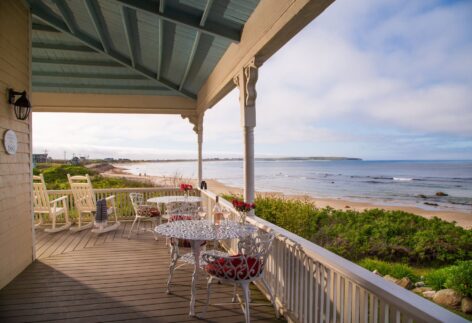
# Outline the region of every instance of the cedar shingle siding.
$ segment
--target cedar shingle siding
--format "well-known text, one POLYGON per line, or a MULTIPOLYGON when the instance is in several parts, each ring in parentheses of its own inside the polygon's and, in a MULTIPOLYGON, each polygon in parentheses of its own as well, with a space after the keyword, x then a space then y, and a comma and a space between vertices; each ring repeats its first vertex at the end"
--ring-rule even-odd
POLYGON ((17 121, 12 108, 7 103, 7 88, 11 87, 18 91, 26 90, 30 95, 30 20, 29 11, 20 1, 12 0, 1 0, 0 5, 0 278, 0 289, 8 283, 31 263, 33 258, 32 222, 31 147, 31 114, 27 121, 17 121), (18 149, 16 155, 9 155, 4 151, 3 138, 6 129, 12 129, 16 133, 18 140, 18 149))

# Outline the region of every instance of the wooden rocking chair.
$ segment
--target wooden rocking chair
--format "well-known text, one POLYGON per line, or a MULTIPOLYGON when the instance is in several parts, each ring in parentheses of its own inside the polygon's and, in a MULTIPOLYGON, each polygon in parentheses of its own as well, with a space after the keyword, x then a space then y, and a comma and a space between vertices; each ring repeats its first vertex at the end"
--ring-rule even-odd
MULTIPOLYGON (((94 221, 93 217, 96 212, 97 204, 95 194, 93 190, 89 175, 81 176, 71 176, 68 174, 68 180, 73 194, 74 200, 78 213, 78 226, 69 228, 71 231, 76 232, 91 228, 94 226, 94 221), (90 222, 86 224, 82 224, 82 214, 89 214, 90 222)), ((97 234, 108 232, 116 229, 121 225, 117 218, 114 196, 113 195, 106 198, 107 204, 112 205, 106 209, 109 217, 113 213, 115 222, 111 225, 104 223, 95 223, 95 226, 92 230, 93 233, 99 233, 97 234)))
POLYGON ((68 211, 67 196, 62 196, 51 201, 49 200, 49 196, 42 173, 40 176, 33 176, 34 204, 34 214, 39 217, 39 223, 35 224, 35 229, 44 223, 43 215, 48 214, 52 223, 51 228, 47 228, 43 231, 50 233, 54 233, 71 228, 71 223, 69 219, 68 211), (56 223, 58 215, 63 215, 66 224, 56 228, 56 223))

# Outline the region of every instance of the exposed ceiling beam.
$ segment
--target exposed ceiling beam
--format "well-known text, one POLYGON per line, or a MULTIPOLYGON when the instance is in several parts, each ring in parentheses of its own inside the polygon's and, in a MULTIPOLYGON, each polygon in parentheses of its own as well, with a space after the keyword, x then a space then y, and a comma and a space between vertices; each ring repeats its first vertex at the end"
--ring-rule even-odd
POLYGON ((36 82, 32 81, 33 89, 36 87, 45 88, 59 88, 82 89, 96 89, 119 90, 127 90, 150 91, 168 91, 168 89, 162 86, 157 86, 135 85, 118 85, 96 84, 81 84, 65 83, 61 82, 57 83, 49 82, 36 82))
POLYGON ((109 58, 122 65, 158 83, 163 85, 169 89, 195 100, 197 95, 183 90, 179 91, 178 86, 167 80, 162 79, 156 80, 156 73, 141 66, 133 67, 129 58, 115 51, 105 52, 101 44, 94 39, 80 32, 80 33, 73 34, 66 24, 51 13, 47 6, 45 6, 42 2, 30 0, 31 13, 38 18, 64 33, 68 34, 88 46, 104 54, 109 58))
POLYGON ((185 15, 170 8, 166 8, 165 13, 159 12, 153 2, 146 0, 115 0, 126 6, 136 9, 158 16, 167 21, 192 28, 204 33, 214 36, 224 38, 233 42, 239 42, 241 36, 239 31, 233 30, 227 26, 215 23, 203 27, 199 24, 201 17, 189 14, 185 15))
POLYGON ((53 60, 49 58, 45 58, 33 57, 31 62, 36 63, 62 65, 67 65, 88 66, 111 67, 125 68, 125 66, 114 61, 102 60, 90 60, 68 59, 55 59, 53 60))
POLYGON ((35 92, 33 88, 32 99, 34 103, 34 112, 86 112, 109 113, 137 113, 160 114, 195 114, 195 101, 181 96, 131 95, 121 95, 117 94, 109 95, 105 94, 71 93, 37 92, 35 92))
POLYGON ((131 60, 133 67, 136 67, 138 58, 141 56, 141 52, 139 40, 139 33, 137 19, 136 11, 125 6, 121 6, 121 12, 124 28, 131 60))
POLYGON ((109 79, 118 80, 145 80, 148 79, 140 75, 124 74, 112 74, 84 73, 62 72, 55 72, 35 71, 33 70, 32 74, 33 78, 36 77, 56 77, 63 78, 96 79, 100 79, 111 80, 109 79))
POLYGON ((79 32, 79 29, 73 14, 71 10, 66 1, 60 0, 54 0, 54 3, 60 12, 63 17, 64 21, 67 25, 70 31, 75 34, 79 32))
POLYGON ((102 13, 99 5, 97 0, 84 0, 84 2, 97 34, 99 38, 105 53, 111 53, 111 41, 109 36, 109 32, 102 13))
MULTIPOLYGON (((195 55, 197 50, 201 35, 201 31, 197 31, 196 34, 194 41, 184 73, 179 86, 179 90, 182 90, 184 86, 188 76, 190 70, 194 60, 195 55)), ((207 18, 213 2, 213 0, 207 0, 207 2, 202 15, 199 25, 202 27, 204 27, 207 18)))
POLYGON ((39 49, 64 50, 65 51, 88 52, 92 52, 95 53, 96 51, 89 47, 84 45, 71 45, 56 43, 56 44, 37 42, 32 41, 32 48, 34 49, 38 48, 39 49))
POLYGON ((179 90, 182 90, 186 81, 191 67, 193 62, 198 45, 201 35, 201 33, 197 31, 194 41, 185 70, 179 86, 179 90))
MULTIPOLYGON (((164 22, 162 18, 158 17, 158 47, 157 64, 158 62, 157 71, 157 78, 159 79, 161 76, 162 67, 163 53, 163 42, 164 34, 163 30, 164 26, 164 22)), ((164 0, 161 0, 160 4, 159 9, 160 12, 164 10, 164 0)))
POLYGON ((33 22, 32 25, 32 29, 36 31, 42 31, 55 33, 59 33, 61 32, 52 27, 48 25, 46 25, 39 23, 33 22))
POLYGON ((200 26, 202 27, 204 26, 209 14, 211 7, 213 3, 213 0, 207 0, 200 22, 200 26))

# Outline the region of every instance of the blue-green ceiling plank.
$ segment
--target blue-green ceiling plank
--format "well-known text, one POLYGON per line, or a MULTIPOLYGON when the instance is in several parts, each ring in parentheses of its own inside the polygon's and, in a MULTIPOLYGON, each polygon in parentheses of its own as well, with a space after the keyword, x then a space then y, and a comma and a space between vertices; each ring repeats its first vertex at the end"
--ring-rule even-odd
POLYGON ((157 91, 165 91, 166 89, 165 87, 153 86, 145 86, 141 85, 137 86, 129 85, 108 85, 86 84, 75 84, 55 83, 37 82, 32 85, 39 87, 56 88, 62 88, 85 89, 89 88, 100 89, 123 90, 136 90, 157 91))
POLYGON ((107 54, 111 52, 111 41, 109 36, 109 32, 99 5, 96 0, 84 0, 85 5, 89 14, 98 36, 99 36, 102 46, 104 50, 107 54))
POLYGON ((214 36, 225 38, 234 42, 240 42, 241 32, 232 28, 228 28, 222 24, 216 23, 203 27, 199 25, 201 17, 193 15, 182 14, 182 13, 170 8, 166 8, 165 12, 163 13, 156 9, 153 2, 146 0, 117 0, 118 2, 135 9, 141 10, 159 17, 169 22, 189 27, 214 36))
POLYGON ((80 65, 87 66, 94 66, 113 67, 117 67, 124 68, 124 66, 116 62, 107 60, 88 60, 66 59, 58 59, 52 60, 48 58, 39 58, 33 57, 32 60, 33 63, 37 63, 61 65, 73 65, 82 66, 80 65))
POLYGON ((35 31, 39 31, 55 33, 59 33, 61 32, 52 27, 47 25, 35 22, 33 22, 32 25, 32 30, 35 31))
POLYGON ((96 52, 96 51, 89 47, 84 45, 77 45, 61 44, 57 43, 57 44, 38 42, 34 42, 33 40, 32 45, 33 49, 36 48, 55 50, 64 51, 85 52, 96 52))
POLYGON ((184 90, 179 91, 178 86, 172 82, 161 78, 157 81, 155 73, 141 66, 134 68, 132 66, 129 58, 115 52, 105 53, 104 49, 94 40, 82 33, 72 34, 65 23, 50 13, 46 6, 41 3, 30 0, 31 11, 33 15, 54 27, 55 28, 65 33, 70 35, 88 46, 92 47, 96 50, 105 54, 110 58, 119 63, 165 86, 169 89, 188 97, 192 99, 196 99, 196 95, 184 90))
POLYGON ((146 80, 148 79, 140 75, 124 74, 112 74, 106 73, 108 74, 98 73, 83 73, 61 72, 54 72, 46 71, 48 72, 38 71, 33 72, 33 77, 37 76, 46 77, 72 78, 89 79, 100 79, 109 80, 113 79, 118 80, 146 80))
POLYGON ((121 10, 124 28, 128 46, 132 64, 133 67, 136 67, 138 59, 141 55, 141 51, 139 39, 139 31, 137 22, 137 18, 136 11, 127 7, 123 6, 122 5, 121 10))
POLYGON ((74 34, 78 32, 79 30, 78 26, 73 14, 72 13, 70 8, 66 2, 62 0, 54 0, 54 3, 61 14, 70 31, 74 34))

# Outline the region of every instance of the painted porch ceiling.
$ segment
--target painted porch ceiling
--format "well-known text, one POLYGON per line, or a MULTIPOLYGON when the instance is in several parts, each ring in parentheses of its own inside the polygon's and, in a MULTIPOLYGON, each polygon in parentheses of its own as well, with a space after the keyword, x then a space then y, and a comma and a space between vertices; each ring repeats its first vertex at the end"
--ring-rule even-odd
POLYGON ((70 0, 29 0, 33 17, 32 22, 32 84, 34 92, 158 95, 177 95, 195 98, 199 90, 231 43, 238 43, 245 23, 260 1, 258 0, 70 0))

